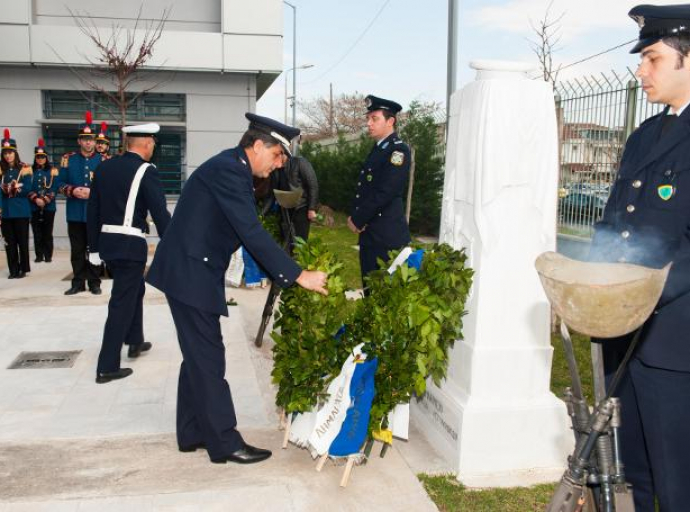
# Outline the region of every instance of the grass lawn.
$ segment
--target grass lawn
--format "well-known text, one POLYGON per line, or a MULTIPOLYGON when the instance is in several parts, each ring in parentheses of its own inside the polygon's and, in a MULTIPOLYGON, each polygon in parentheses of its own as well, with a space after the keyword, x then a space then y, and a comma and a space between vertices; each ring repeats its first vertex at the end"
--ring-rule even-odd
POLYGON ((530 512, 543 511, 548 504, 555 489, 555 484, 541 485, 528 488, 516 488, 477 490, 468 489, 458 482, 453 475, 447 475, 433 476, 421 474, 417 476, 424 486, 429 495, 441 512, 530 512))
MULTIPOLYGON (((540 511, 547 506, 556 484, 543 485, 525 488, 470 490, 461 485, 452 475, 434 476, 422 474, 418 476, 432 499, 441 511, 494 512, 517 512, 540 511)), ((346 225, 346 215, 337 213, 334 227, 321 226, 316 224, 312 226, 312 236, 318 236, 340 257, 345 266, 344 274, 348 289, 361 288, 358 253, 354 248, 357 244, 357 236, 350 232, 346 225)), ((591 367, 590 344, 587 337, 572 332, 572 340, 586 398, 591 402, 593 395, 591 367)), ((554 333, 551 340, 554 350, 552 369, 551 390, 557 396, 562 397, 565 387, 570 386, 570 377, 559 333, 554 333)))

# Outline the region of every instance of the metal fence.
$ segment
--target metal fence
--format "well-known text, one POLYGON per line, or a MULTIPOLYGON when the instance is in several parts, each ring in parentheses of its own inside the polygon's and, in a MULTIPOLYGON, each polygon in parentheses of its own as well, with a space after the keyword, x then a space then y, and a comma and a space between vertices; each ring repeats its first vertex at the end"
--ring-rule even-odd
POLYGON ((591 237, 594 224, 601 216, 610 192, 611 185, 615 179, 626 139, 641 122, 662 110, 664 106, 649 103, 639 83, 629 68, 624 74, 610 73, 579 78, 557 84, 555 92, 556 110, 558 118, 560 146, 559 233, 591 237))

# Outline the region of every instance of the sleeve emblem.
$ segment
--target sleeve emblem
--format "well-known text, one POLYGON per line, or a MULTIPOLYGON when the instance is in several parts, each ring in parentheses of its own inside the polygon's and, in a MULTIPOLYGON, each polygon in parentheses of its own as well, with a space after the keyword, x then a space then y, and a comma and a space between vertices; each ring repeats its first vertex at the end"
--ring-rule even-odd
POLYGON ((397 151, 395 151, 391 154, 390 161, 394 166, 402 166, 405 160, 405 156, 403 152, 397 151))

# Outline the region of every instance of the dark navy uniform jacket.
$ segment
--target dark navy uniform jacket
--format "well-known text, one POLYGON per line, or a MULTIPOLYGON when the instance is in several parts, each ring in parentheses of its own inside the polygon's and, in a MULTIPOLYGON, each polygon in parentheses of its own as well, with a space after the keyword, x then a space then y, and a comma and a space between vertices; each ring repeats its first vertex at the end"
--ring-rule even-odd
POLYGON ((67 197, 66 206, 66 218, 68 222, 86 222, 87 218, 86 213, 88 200, 76 198, 72 196, 72 191, 77 187, 90 187, 93 173, 102 161, 106 160, 106 157, 96 152, 89 158, 84 157, 81 152, 64 154, 61 162, 61 166, 58 184, 59 191, 67 197))
POLYGON ((360 245, 377 245, 389 248, 399 248, 410 242, 409 230, 405 217, 403 202, 410 166, 410 149, 394 132, 372 149, 359 175, 355 197, 350 214, 353 222, 359 229, 366 227, 365 231, 359 237, 360 245))
POLYGON ((41 210, 35 203, 35 200, 39 198, 45 200, 45 205, 42 209, 43 211, 56 212, 56 204, 55 199, 58 188, 59 171, 51 166, 40 168, 34 166, 33 173, 33 180, 29 199, 31 202, 31 211, 34 212, 41 210))
POLYGON ((625 262, 658 268, 673 261, 669 277, 656 310, 647 322, 645 335, 636 355, 648 366, 690 372, 690 109, 685 109, 672 127, 660 138, 664 113, 648 119, 628 138, 617 178, 604 212, 603 220, 597 224, 590 258, 597 261, 625 262))
POLYGON ((1 197, 2 217, 7 219, 16 218, 31 218, 31 209, 28 197, 31 191, 32 179, 32 172, 30 167, 24 167, 22 168, 12 168, 3 173, 2 178, 2 186, 3 190, 1 197), (17 188, 10 188, 10 184, 16 180, 17 183, 22 185, 21 189, 17 188))
MULTIPOLYGON (((129 152, 120 155, 104 161, 94 173, 88 205, 87 222, 88 245, 90 253, 98 253, 101 259, 106 261, 115 260, 147 261, 148 247, 145 237, 118 233, 102 233, 102 225, 122 225, 131 186, 138 168, 146 162, 137 153, 129 152)), ((161 238, 168 227, 171 215, 168 211, 161 181, 156 167, 150 164, 146 170, 140 183, 131 224, 143 233, 148 233, 147 213, 149 211, 161 238)))
POLYGON ((226 150, 208 160, 193 172, 184 187, 167 231, 158 246, 146 280, 152 285, 180 302, 210 313, 228 316, 225 293, 225 273, 232 255, 242 244, 262 266, 279 286, 286 287, 292 284, 302 272, 300 268, 262 227, 256 212, 251 169, 244 150, 239 147, 226 150))

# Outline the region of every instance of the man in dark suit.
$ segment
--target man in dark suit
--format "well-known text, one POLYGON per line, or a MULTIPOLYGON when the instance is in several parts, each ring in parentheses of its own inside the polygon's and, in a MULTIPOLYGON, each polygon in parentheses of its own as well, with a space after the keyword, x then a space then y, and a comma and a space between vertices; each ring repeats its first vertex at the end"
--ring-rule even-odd
POLYGON ((348 222, 348 227, 359 236, 361 274, 363 279, 370 272, 378 268, 377 258, 387 262, 389 251, 402 248, 410 242, 410 234, 404 212, 403 197, 410 167, 410 149, 395 133, 396 116, 403 109, 398 103, 369 95, 365 98, 367 109, 367 126, 369 134, 376 142, 360 172, 355 197, 348 222))
POLYGON ((128 344, 128 356, 133 359, 151 348, 151 342, 144 342, 143 327, 143 299, 145 291, 144 272, 149 250, 144 233, 148 233, 147 212, 151 213, 159 235, 163 236, 170 220, 162 185, 156 167, 149 163, 155 147, 155 135, 159 130, 157 123, 125 127, 121 130, 126 136, 127 151, 102 163, 94 173, 88 205, 87 223, 88 233, 89 259, 92 264, 99 265, 102 259, 106 262, 113 278, 113 285, 98 363, 96 383, 105 383, 132 375, 132 368, 120 368, 120 354, 123 344, 128 344))
MULTIPOLYGON (((690 359, 690 241, 690 109, 686 108, 690 102, 690 5, 665 6, 642 5, 632 9, 629 14, 640 26, 640 38, 631 53, 640 53, 641 61, 636 73, 650 102, 668 105, 663 112, 645 121, 628 139, 618 174, 601 222, 597 224, 590 258, 600 261, 626 262, 657 268, 674 263, 656 310, 644 326, 641 339, 617 393, 621 399, 622 418, 621 445, 626 477, 633 484, 636 512, 654 512, 656 498, 662 511, 685 511, 690 505, 690 359)), ((631 335, 619 339, 602 340, 605 367, 608 381, 631 343, 631 335)))
POLYGON ((326 273, 302 270, 280 247, 263 228, 256 213, 252 177, 265 178, 276 168, 282 166, 282 153, 289 152, 290 140, 299 135, 299 130, 267 118, 248 113, 249 127, 237 147, 226 150, 208 160, 193 172, 185 184, 170 224, 158 247, 146 280, 165 293, 173 316, 183 357, 178 383, 177 426, 178 447, 183 453, 205 447, 212 462, 254 463, 267 459, 272 452, 247 445, 236 428, 237 423, 229 385, 225 379, 225 352, 219 318, 228 314, 225 295, 224 276, 232 254, 241 245, 247 249, 279 286, 286 287, 296 283, 305 288, 325 294, 326 273))

